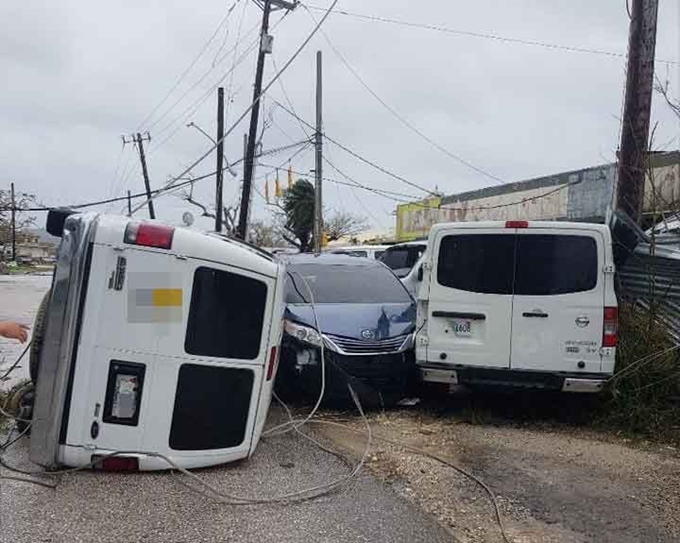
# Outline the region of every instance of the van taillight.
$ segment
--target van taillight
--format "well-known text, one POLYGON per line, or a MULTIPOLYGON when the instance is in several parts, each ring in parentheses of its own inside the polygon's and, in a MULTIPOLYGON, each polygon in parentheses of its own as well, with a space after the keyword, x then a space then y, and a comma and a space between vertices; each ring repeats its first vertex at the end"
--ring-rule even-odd
POLYGON ((510 221, 506 221, 505 226, 507 228, 527 228, 529 227, 529 223, 528 221, 520 220, 512 220, 510 221))
POLYGON ((174 228, 169 226, 157 224, 130 222, 126 229, 124 239, 125 243, 143 246, 165 249, 171 249, 173 237, 174 232, 174 228))
POLYGON ((119 456, 109 456, 93 455, 91 458, 92 465, 94 469, 116 472, 134 472, 139 471, 139 462, 137 457, 119 456))
POLYGON ((618 307, 605 307, 604 311, 603 336, 602 347, 616 347, 617 343, 618 329, 618 307))
POLYGON ((269 381, 273 376, 276 367, 278 350, 276 346, 271 348, 269 360, 267 370, 266 380, 269 381))

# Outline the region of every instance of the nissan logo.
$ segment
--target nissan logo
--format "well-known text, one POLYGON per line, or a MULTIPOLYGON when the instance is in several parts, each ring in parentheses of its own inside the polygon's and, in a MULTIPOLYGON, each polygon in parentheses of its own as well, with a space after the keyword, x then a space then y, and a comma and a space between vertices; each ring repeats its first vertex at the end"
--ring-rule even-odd
POLYGON ((366 329, 361 331, 361 335, 363 339, 369 340, 370 339, 374 339, 375 335, 373 331, 369 329, 366 329))

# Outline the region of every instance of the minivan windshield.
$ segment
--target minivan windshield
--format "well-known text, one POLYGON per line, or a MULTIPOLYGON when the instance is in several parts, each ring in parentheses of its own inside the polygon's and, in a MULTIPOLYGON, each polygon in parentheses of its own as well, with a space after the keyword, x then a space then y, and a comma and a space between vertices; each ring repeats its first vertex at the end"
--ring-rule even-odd
POLYGON ((377 264, 364 266, 337 264, 289 264, 286 293, 286 303, 303 304, 309 303, 308 285, 311 290, 316 304, 334 304, 408 303, 412 301, 408 293, 402 284, 389 270, 377 264))

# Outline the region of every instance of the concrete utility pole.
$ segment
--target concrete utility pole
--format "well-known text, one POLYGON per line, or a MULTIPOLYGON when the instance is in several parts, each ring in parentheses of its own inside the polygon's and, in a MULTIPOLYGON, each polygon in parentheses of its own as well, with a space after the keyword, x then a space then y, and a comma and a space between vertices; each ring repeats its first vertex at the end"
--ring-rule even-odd
POLYGON ((237 228, 237 236, 242 239, 246 239, 248 218, 254 167, 255 149, 257 141, 257 133, 265 55, 272 52, 273 37, 268 34, 269 26, 269 18, 272 8, 291 10, 297 6, 297 2, 289 2, 282 0, 264 0, 262 21, 260 37, 260 44, 252 103, 254 104, 252 108, 244 167, 244 176, 238 227, 237 228))
POLYGON ((129 140, 123 137, 123 144, 132 143, 136 143, 140 157, 142 168, 149 212, 150 219, 155 219, 155 213, 152 199, 150 184, 147 167, 143 145, 143 141, 151 141, 151 136, 147 131, 143 138, 140 133, 138 133, 131 135, 129 140))
POLYGON ((640 221, 641 216, 647 165, 649 129, 653 84, 658 0, 632 0, 632 8, 630 25, 626 87, 619 156, 617 195, 616 205, 618 209, 624 211, 636 222, 640 221))
POLYGON ((322 188, 322 153, 323 149, 322 128, 322 52, 317 50, 316 61, 316 121, 315 144, 315 203, 314 226, 314 247, 315 253, 319 254, 321 250, 323 231, 323 211, 322 188))
POLYGON ((12 204, 11 213, 11 228, 12 250, 12 261, 16 261, 16 211, 15 192, 14 183, 11 183, 11 206, 12 204))
POLYGON ((216 200, 215 223, 215 232, 222 232, 223 201, 223 175, 224 123, 224 88, 219 86, 218 91, 217 124, 217 147, 216 182, 216 200))

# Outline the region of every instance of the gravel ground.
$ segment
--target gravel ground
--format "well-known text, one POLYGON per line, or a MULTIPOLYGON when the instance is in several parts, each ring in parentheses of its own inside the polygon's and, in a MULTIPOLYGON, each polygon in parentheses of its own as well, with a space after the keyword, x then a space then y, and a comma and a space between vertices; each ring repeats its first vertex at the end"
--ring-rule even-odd
MULTIPOLYGON (((573 428, 531 425, 527 427, 478 425, 459 422, 449 413, 445 418, 412 408, 373 416, 370 421, 375 434, 438 454, 480 477, 495 493, 511 540, 515 543, 562 542, 680 542, 680 451, 670 446, 652 445, 641 447, 623 439, 600 435, 573 428)), ((398 492, 435 517, 463 543, 484 543, 502 541, 488 495, 476 483, 439 462, 377 440, 368 467, 398 492)), ((322 427, 322 434, 346 450, 357 453, 362 440, 358 434, 332 427, 322 427)))

